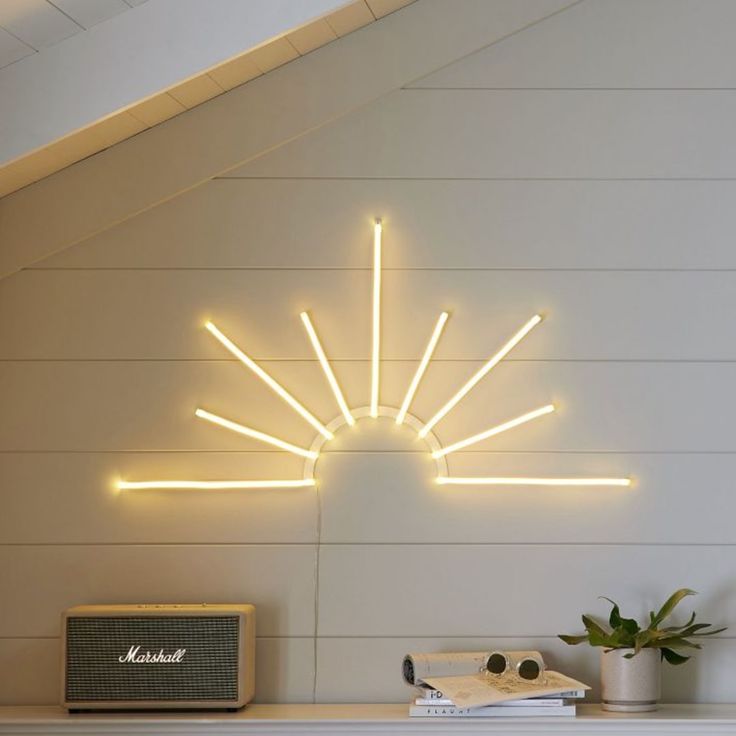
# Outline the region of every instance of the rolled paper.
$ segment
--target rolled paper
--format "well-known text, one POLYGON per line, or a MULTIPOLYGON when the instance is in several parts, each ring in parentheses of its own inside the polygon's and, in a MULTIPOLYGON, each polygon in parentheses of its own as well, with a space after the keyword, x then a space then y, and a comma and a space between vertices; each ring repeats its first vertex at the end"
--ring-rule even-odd
POLYGON ((404 656, 402 667, 403 680, 410 685, 421 685, 425 678, 477 674, 486 670, 488 662, 489 651, 479 652, 420 653, 410 653, 404 656))

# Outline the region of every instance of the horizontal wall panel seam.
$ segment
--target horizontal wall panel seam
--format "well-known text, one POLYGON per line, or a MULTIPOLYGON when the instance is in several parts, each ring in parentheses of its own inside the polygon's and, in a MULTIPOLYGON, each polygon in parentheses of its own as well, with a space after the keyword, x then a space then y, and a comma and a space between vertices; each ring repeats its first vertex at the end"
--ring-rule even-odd
MULTIPOLYGON (((457 639, 519 639, 523 638, 534 639, 551 639, 556 640, 559 636, 553 633, 543 634, 534 634, 525 633, 521 634, 502 634, 504 635, 474 634, 450 635, 446 637, 442 635, 411 634, 410 636, 398 635, 360 635, 356 636, 334 635, 319 635, 316 639, 333 640, 372 640, 381 639, 400 640, 423 639, 442 639, 446 638, 457 639)), ((709 641, 718 640, 730 641, 731 640, 736 640, 735 636, 721 636, 717 635, 709 638, 709 641)))
POLYGON ((412 181, 426 182, 428 181, 507 182, 643 182, 729 182, 736 181, 736 177, 715 176, 705 177, 686 176, 672 177, 653 176, 649 177, 571 177, 533 176, 523 177, 451 176, 416 176, 412 177, 402 176, 286 176, 258 176, 259 175, 219 176, 212 180, 222 181, 233 180, 310 181, 412 181))
MULTIPOLYGON (((581 449, 548 450, 521 449, 523 450, 465 450, 457 455, 502 455, 506 454, 525 455, 599 455, 645 456, 656 455, 673 456, 688 455, 721 455, 728 456, 736 454, 736 450, 702 450, 682 449, 648 450, 641 449, 633 450, 581 449)), ((0 455, 34 455, 43 454, 64 455, 94 455, 173 454, 264 454, 279 454, 278 450, 183 449, 149 448, 135 449, 60 449, 46 448, 44 449, 0 449, 0 455)), ((408 451, 376 450, 334 451, 325 450, 321 455, 335 455, 366 454, 385 455, 400 454, 425 455, 425 450, 412 453, 408 451)))
MULTIPOLYGON (((238 363, 238 360, 218 359, 180 358, 0 358, 0 364, 31 363, 101 364, 150 363, 154 364, 167 363, 186 363, 201 364, 238 363)), ((504 360, 505 364, 517 363, 524 364, 530 363, 581 364, 710 364, 736 364, 736 359, 705 358, 701 359, 655 358, 640 359, 610 358, 590 359, 586 358, 574 359, 561 358, 557 359, 540 358, 512 359, 504 360)), ((302 363, 319 365, 317 361, 301 358, 273 358, 254 356, 253 360, 271 364, 284 363, 302 363)), ((432 358, 432 364, 483 363, 488 359, 488 355, 475 358, 432 358)), ((370 359, 358 358, 344 358, 342 359, 330 359, 330 364, 348 363, 353 364, 357 363, 370 364, 370 359)), ((398 359, 381 359, 381 363, 419 363, 419 358, 400 358, 398 359)))
MULTIPOLYGON (((6 640, 10 640, 14 641, 19 640, 27 640, 34 641, 38 640, 47 641, 59 641, 61 637, 59 636, 24 636, 0 635, 0 641, 6 640)), ((272 635, 260 636, 256 635, 256 639, 261 641, 278 640, 310 640, 314 637, 307 635, 290 635, 278 636, 272 635)))
MULTIPOLYGON (((0 455, 137 455, 154 454, 158 455, 171 454, 197 454, 235 453, 260 455, 269 454, 278 454, 278 450, 238 450, 218 449, 212 450, 196 449, 192 450, 184 449, 177 450, 152 448, 135 448, 124 450, 56 450, 52 448, 37 450, 0 449, 0 455)), ((565 449, 567 450, 467 450, 462 454, 475 455, 617 455, 736 455, 736 449, 730 450, 588 450, 565 449)), ((336 451, 326 450, 321 455, 409 455, 425 455, 426 452, 409 453, 405 451, 381 450, 336 451)))
POLYGON ((636 87, 632 86, 620 87, 592 86, 552 86, 548 87, 520 86, 482 86, 464 87, 442 86, 411 87, 403 86, 401 92, 438 91, 465 92, 499 91, 504 92, 564 92, 568 91, 577 92, 629 92, 634 93, 643 92, 713 92, 736 91, 736 87, 711 87, 707 86, 691 87, 672 86, 668 87, 636 87))
POLYGON ((544 547, 589 547, 594 548, 605 547, 614 548, 625 547, 658 548, 662 547, 675 548, 736 548, 736 542, 722 543, 705 542, 699 543, 647 542, 523 542, 516 543, 508 542, 393 542, 334 542, 323 541, 319 542, 273 542, 251 543, 174 542, 168 543, 133 542, 129 543, 113 542, 59 542, 37 543, 22 542, 0 543, 0 548, 21 548, 75 547, 93 548, 97 547, 118 548, 138 547, 143 548, 200 548, 204 547, 217 548, 252 548, 327 547, 423 547, 427 548, 444 547, 511 547, 515 548, 544 547))
MULTIPOLYGON (((500 635, 474 634, 452 635, 448 637, 433 635, 412 634, 411 636, 395 635, 355 635, 351 636, 339 635, 320 635, 315 638, 321 640, 400 640, 423 639, 441 639, 445 638, 458 639, 516 639, 520 638, 539 639, 558 639, 557 634, 508 634, 500 635)), ((36 641, 61 641, 59 636, 11 636, 5 635, 0 637, 0 641, 8 640, 13 641, 21 640, 36 641)), ((265 641, 270 640, 311 640, 316 637, 308 636, 256 636, 257 640, 265 641)), ((736 636, 723 636, 717 635, 709 638, 709 641, 721 640, 725 641, 736 640, 736 636)))
MULTIPOLYGON (((444 272, 448 273, 467 272, 502 272, 603 273, 736 273, 736 268, 660 267, 573 267, 565 268, 543 267, 460 267, 444 266, 426 267, 382 267, 382 272, 444 272)), ((327 266, 294 268, 290 267, 247 266, 189 267, 166 266, 150 267, 113 267, 77 266, 79 267, 31 267, 23 269, 18 273, 45 272, 202 272, 269 272, 280 273, 343 272, 372 273, 372 267, 331 267, 327 266)))
MULTIPOLYGON (((100 548, 129 548, 133 547, 144 548, 226 548, 268 548, 317 547, 317 542, 258 542, 254 543, 224 542, 216 543, 208 542, 0 542, 0 548, 46 548, 50 547, 65 548, 69 547, 100 548)), ((708 544, 704 546, 720 546, 716 544, 708 544)), ((355 546, 366 546, 359 544, 355 546)))
POLYGON ((735 87, 665 87, 594 87, 590 86, 576 87, 525 87, 521 86, 501 87, 458 87, 448 86, 426 87, 413 87, 405 86, 396 90, 395 94, 406 96, 428 92, 452 93, 448 96, 458 96, 468 93, 483 92, 538 93, 543 94, 559 92, 579 92, 595 94, 610 92, 620 92, 624 95, 636 95, 640 93, 653 92, 660 93, 664 96, 681 92, 711 92, 716 94, 735 91, 735 87))
MULTIPOLYGON (((25 449, 18 450, 0 449, 0 454, 9 455, 34 455, 38 454, 61 455, 88 455, 92 456, 144 454, 241 454, 246 455, 277 454, 284 455, 284 451, 264 449, 243 450, 227 449, 146 449, 97 450, 93 449, 25 449)), ((505 449, 495 450, 464 449, 457 452, 455 456, 470 455, 630 455, 662 455, 666 456, 693 455, 736 455, 736 450, 574 450, 505 449)), ((424 455, 427 451, 421 450, 360 449, 362 450, 323 450, 322 455, 363 455, 367 454, 382 455, 424 455)))
MULTIPOLYGON (((638 182, 703 181, 736 181, 736 177, 724 176, 699 177, 689 176, 681 176, 665 177, 661 176, 641 177, 630 176, 626 177, 555 176, 508 176, 486 177, 474 176, 458 177, 436 176, 388 176, 374 175, 370 176, 330 175, 313 176, 286 174, 281 175, 267 174, 258 174, 246 175, 233 173, 222 173, 210 179, 206 184, 211 187, 215 183, 226 186, 228 182, 244 181, 253 181, 300 182, 312 179, 319 181, 333 181, 340 182, 347 181, 393 182, 397 181, 422 182, 466 181, 471 182, 480 181, 514 182, 539 181, 543 182, 590 181, 638 182)), ((36 267, 32 265, 19 270, 36 267)))

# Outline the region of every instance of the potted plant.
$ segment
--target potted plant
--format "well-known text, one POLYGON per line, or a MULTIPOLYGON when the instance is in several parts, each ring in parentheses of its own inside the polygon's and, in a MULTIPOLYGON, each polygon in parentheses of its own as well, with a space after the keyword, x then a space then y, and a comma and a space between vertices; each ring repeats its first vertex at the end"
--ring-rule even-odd
POLYGON ((661 660, 679 666, 690 658, 682 652, 702 647, 692 639, 721 633, 726 628, 712 629, 709 623, 695 623, 695 611, 684 625, 662 626, 683 598, 697 593, 684 588, 673 593, 656 613, 651 610, 646 628, 642 628, 636 620, 622 617, 618 605, 609 598, 602 598, 612 604, 609 620, 610 630, 597 622, 590 615, 582 615, 582 621, 587 633, 580 635, 558 635, 566 644, 575 645, 585 642, 595 647, 602 647, 601 662, 602 706, 604 710, 614 711, 635 712, 656 710, 660 694, 661 660))

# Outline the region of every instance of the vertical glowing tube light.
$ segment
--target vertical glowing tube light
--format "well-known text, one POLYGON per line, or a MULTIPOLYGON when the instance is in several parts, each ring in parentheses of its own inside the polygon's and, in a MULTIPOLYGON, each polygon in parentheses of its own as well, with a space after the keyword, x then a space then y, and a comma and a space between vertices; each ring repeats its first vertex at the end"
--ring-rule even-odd
POLYGON ((260 378, 298 413, 328 440, 333 439, 334 435, 298 401, 264 370, 216 327, 213 323, 208 321, 205 326, 208 331, 231 353, 260 378))
POLYGON ((370 415, 375 419, 378 415, 379 387, 380 355, 380 308, 381 272, 382 223, 380 219, 376 219, 374 226, 374 245, 372 329, 371 384, 370 415))
POLYGON ((447 312, 442 312, 437 322, 419 366, 413 378, 396 419, 396 424, 402 424, 406 416, 419 384, 439 340, 449 315, 447 312))
POLYGON ((310 340, 338 404, 349 426, 353 426, 356 422, 348 407, 336 378, 328 361, 310 318, 307 312, 302 312, 300 316, 304 325, 310 340))
POLYGON ((510 340, 477 371, 457 392, 425 425, 419 433, 420 438, 425 438, 434 425, 438 422, 494 367, 537 325, 542 321, 542 317, 537 314, 532 317, 510 340))

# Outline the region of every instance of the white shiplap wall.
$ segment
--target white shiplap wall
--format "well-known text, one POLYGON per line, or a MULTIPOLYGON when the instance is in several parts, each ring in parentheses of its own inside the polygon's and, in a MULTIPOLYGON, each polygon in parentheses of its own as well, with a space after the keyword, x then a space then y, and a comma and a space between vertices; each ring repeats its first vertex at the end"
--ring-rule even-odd
MULTIPOLYGON (((0 283, 0 367, 4 409, 0 437, 3 507, 0 519, 0 699, 4 702, 53 702, 57 696, 58 613, 64 606, 85 602, 249 599, 259 607, 259 700, 404 700, 398 664, 406 649, 539 646, 554 664, 595 683, 596 652, 558 644, 557 632, 576 630, 580 611, 603 611, 595 596, 612 595, 638 614, 681 584, 699 589, 698 610, 706 620, 733 625, 736 613, 733 519, 736 453, 730 419, 735 409, 736 354, 730 317, 736 307, 734 103, 722 77, 730 49, 721 32, 736 19, 734 5, 720 2, 597 2, 591 0, 435 74, 258 161, 124 223, 0 283), (537 309, 549 319, 437 427, 444 443, 553 399, 560 414, 449 458, 455 474, 633 474, 633 490, 437 489, 424 451, 384 422, 341 437, 320 463, 321 510, 315 492, 117 495, 109 488, 112 477, 258 477, 298 475, 300 462, 195 421, 191 411, 200 404, 299 443, 308 444, 312 431, 221 351, 201 328, 204 317, 216 319, 325 421, 338 412, 298 324, 297 311, 310 308, 352 406, 368 403, 370 219, 378 214, 386 220, 383 402, 398 405, 439 309, 448 308, 453 317, 413 409, 423 419, 508 335, 537 309), (691 42, 692 64, 681 65, 682 34, 697 18, 700 32, 691 42), (614 54, 624 32, 628 56, 614 54)), ((674 701, 730 701, 736 642, 727 631, 686 667, 665 672, 665 698, 674 701)))

